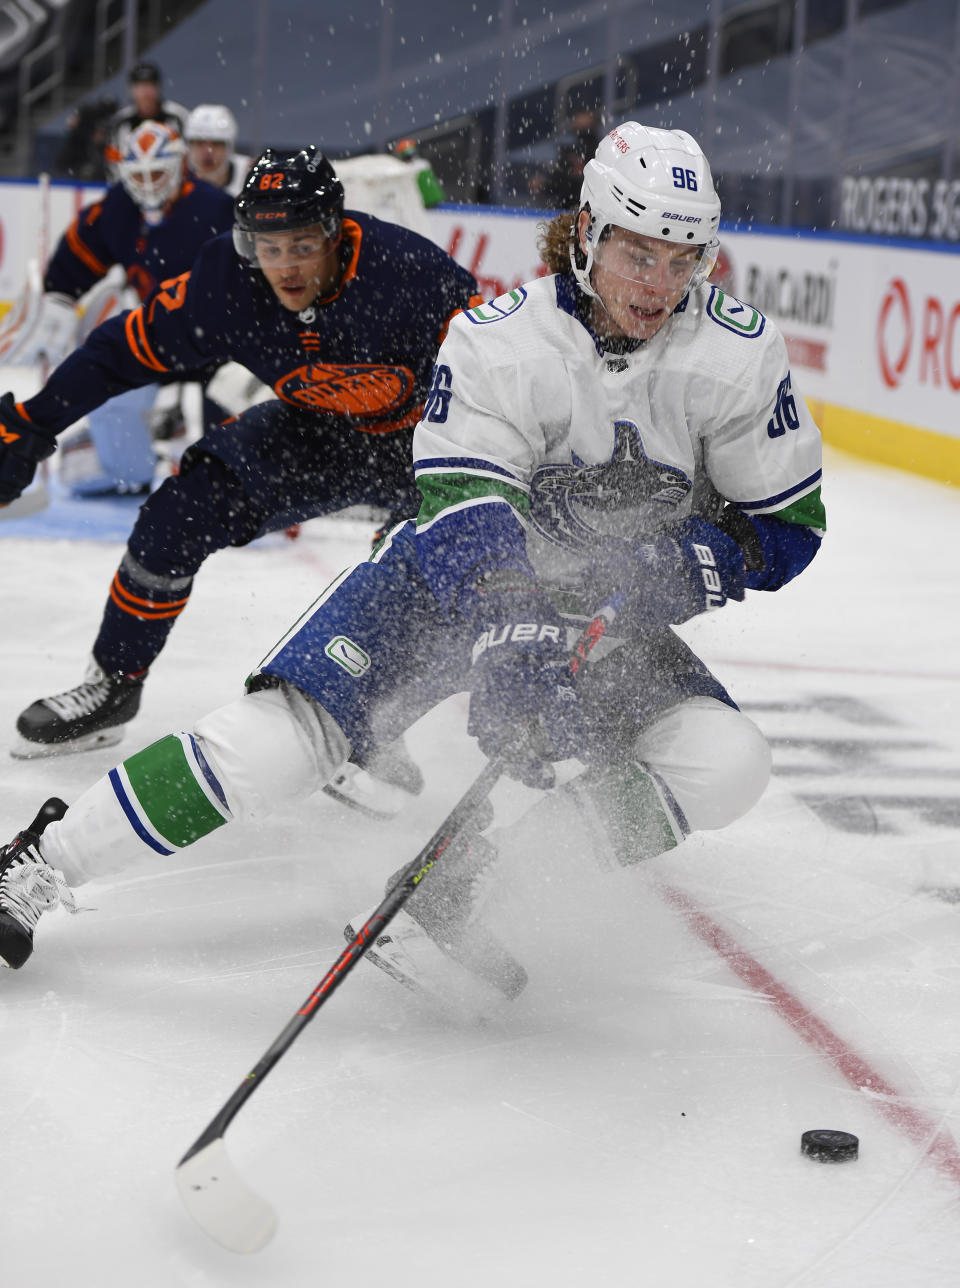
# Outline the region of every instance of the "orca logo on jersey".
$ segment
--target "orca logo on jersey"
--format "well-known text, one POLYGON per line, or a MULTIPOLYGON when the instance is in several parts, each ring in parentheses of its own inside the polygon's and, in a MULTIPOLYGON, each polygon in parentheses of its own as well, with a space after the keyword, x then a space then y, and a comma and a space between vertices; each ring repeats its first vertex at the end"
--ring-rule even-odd
POLYGON ((581 550, 588 550, 599 535, 630 537, 644 531, 655 531, 674 522, 678 508, 691 490, 691 481, 679 466, 650 459, 646 453, 640 429, 633 420, 622 419, 613 424, 613 449, 608 459, 593 465, 581 460, 572 452, 572 462, 540 466, 532 481, 530 518, 537 531, 554 544, 581 550))
MULTIPOLYGON (((274 386, 275 393, 285 401, 316 412, 375 422, 388 417, 392 419, 409 410, 409 403, 416 384, 414 373, 407 367, 373 364, 342 365, 319 363, 309 363, 295 369, 279 379, 274 386)), ((368 427, 376 433, 375 423, 368 427)), ((394 423, 388 428, 399 428, 394 423)), ((369 428, 359 424, 360 429, 369 428)))

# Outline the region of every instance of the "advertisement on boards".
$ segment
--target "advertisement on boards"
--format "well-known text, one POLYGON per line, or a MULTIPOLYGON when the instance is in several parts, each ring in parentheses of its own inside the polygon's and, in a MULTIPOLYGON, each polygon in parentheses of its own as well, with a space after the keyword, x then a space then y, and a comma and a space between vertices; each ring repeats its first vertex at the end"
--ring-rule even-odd
MULTIPOLYGON (((713 280, 723 289, 771 317, 782 331, 797 384, 808 398, 960 441, 960 246, 903 240, 887 244, 845 235, 721 229, 721 256, 713 280)), ((537 246, 539 227, 548 216, 543 212, 448 206, 424 212, 429 235, 476 275, 485 298, 494 298, 544 273, 537 246)), ((103 189, 52 183, 46 217, 37 183, 2 182, 0 208, 0 301, 12 301, 22 287, 27 259, 52 248, 79 208, 98 197, 103 189)))

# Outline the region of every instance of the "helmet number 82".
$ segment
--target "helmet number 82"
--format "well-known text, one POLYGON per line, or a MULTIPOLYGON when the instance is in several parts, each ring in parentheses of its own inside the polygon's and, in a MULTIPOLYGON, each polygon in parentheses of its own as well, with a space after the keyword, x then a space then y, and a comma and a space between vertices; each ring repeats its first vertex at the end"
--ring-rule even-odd
POLYGON ((261 176, 259 185, 261 189, 280 188, 282 185, 284 177, 284 172, 272 174, 266 174, 261 176))
POLYGON ((691 169, 685 169, 679 166, 673 166, 672 171, 675 187, 692 191, 698 191, 697 177, 695 171, 691 169))

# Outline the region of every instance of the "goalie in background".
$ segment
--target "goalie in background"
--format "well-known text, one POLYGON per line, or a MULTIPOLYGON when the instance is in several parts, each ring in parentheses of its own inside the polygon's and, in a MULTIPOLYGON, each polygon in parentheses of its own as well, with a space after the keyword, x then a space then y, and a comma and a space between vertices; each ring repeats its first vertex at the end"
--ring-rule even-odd
MULTIPOLYGON (((169 126, 148 120, 133 130, 118 164, 119 181, 111 185, 103 197, 81 210, 61 238, 43 272, 36 263, 29 269, 27 286, 0 335, 0 363, 55 367, 109 314, 146 300, 161 283, 189 270, 204 242, 233 226, 233 202, 228 193, 187 175, 185 144, 169 126), (83 321, 76 305, 84 299, 83 321)), ((153 482, 157 461, 149 420, 158 391, 157 381, 135 390, 121 390, 87 415, 84 433, 93 447, 81 472, 73 463, 71 488, 76 495, 148 492, 153 482)), ((213 370, 189 374, 208 380, 213 370)), ((74 462, 82 439, 73 438, 74 462)))

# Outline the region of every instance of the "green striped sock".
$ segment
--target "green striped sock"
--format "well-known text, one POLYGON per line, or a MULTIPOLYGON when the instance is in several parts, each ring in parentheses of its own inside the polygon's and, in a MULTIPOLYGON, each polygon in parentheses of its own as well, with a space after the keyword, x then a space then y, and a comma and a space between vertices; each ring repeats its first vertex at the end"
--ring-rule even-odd
POLYGON ((138 804, 154 829, 174 846, 184 847, 224 824, 228 819, 213 805, 198 779, 198 771, 188 759, 180 739, 170 734, 123 762, 123 767, 138 804))

